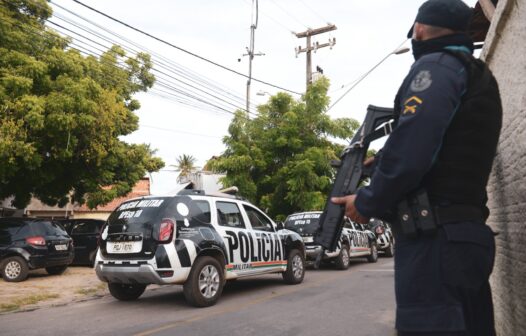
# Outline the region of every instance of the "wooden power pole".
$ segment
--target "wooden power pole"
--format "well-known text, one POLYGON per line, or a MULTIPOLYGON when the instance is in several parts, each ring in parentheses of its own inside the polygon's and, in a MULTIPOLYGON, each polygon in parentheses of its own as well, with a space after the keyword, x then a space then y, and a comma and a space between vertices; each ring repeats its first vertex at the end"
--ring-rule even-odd
POLYGON ((297 38, 306 38, 306 45, 305 49, 300 46, 295 49, 296 53, 296 58, 301 52, 306 52, 306 82, 307 88, 312 82, 312 65, 311 52, 324 47, 330 47, 334 46, 336 42, 335 38, 331 39, 327 43, 319 44, 317 41, 313 46, 311 43, 311 36, 317 35, 338 29, 333 23, 324 27, 319 28, 315 29, 309 29, 303 32, 295 34, 297 38))

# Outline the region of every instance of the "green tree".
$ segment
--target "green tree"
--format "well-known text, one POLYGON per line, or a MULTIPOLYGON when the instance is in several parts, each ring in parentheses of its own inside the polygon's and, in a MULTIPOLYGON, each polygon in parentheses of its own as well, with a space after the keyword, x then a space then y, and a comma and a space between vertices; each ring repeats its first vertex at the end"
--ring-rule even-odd
POLYGON ((286 93, 280 93, 270 98, 268 103, 258 107, 259 113, 256 118, 250 120, 245 112, 238 111, 229 127, 229 135, 224 138, 226 149, 222 156, 206 163, 216 171, 225 172, 226 176, 222 181, 224 186, 237 186, 243 196, 264 209, 274 218, 281 219, 295 211, 322 210, 334 176, 334 171, 330 165, 330 160, 337 159, 343 147, 331 140, 338 139, 349 139, 360 125, 355 120, 347 118, 331 119, 325 112, 329 102, 327 94, 329 82, 326 78, 322 78, 311 85, 305 95, 298 102, 286 93))
POLYGON ((179 183, 180 182, 181 182, 188 178, 188 177, 196 168, 195 166, 196 158, 191 155, 184 154, 177 157, 176 162, 175 168, 180 172, 177 179, 179 183))
POLYGON ((107 203, 116 197, 125 195, 146 172, 159 170, 164 164, 147 145, 132 145, 119 140, 120 136, 131 133, 138 128, 138 117, 132 112, 140 107, 139 102, 131 97, 137 91, 145 91, 153 85, 154 77, 149 73, 152 65, 148 54, 137 54, 134 58, 128 57, 120 47, 114 46, 98 58, 92 56, 84 57, 77 51, 69 47, 69 42, 44 25, 45 20, 51 16, 52 11, 45 0, 10 0, 0 2, 0 199, 14 195, 13 205, 19 208, 26 206, 33 195, 49 205, 63 205, 70 200, 81 203, 87 199, 90 207, 107 203))

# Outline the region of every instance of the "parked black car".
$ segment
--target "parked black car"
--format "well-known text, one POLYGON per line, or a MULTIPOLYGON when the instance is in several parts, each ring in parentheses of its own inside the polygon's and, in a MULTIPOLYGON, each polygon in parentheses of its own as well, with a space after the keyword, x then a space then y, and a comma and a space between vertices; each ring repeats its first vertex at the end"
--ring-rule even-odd
POLYGON ((0 272, 4 280, 10 282, 17 282, 25 280, 27 278, 29 270, 44 268, 50 274, 62 274, 67 268, 74 258, 74 254, 73 241, 61 225, 57 222, 49 220, 26 218, 0 218, 0 272))
POLYGON ((88 265, 92 266, 94 263, 98 246, 97 242, 100 236, 100 233, 105 221, 96 219, 65 219, 59 221, 73 240, 75 249, 75 257, 72 264, 77 265, 88 265))

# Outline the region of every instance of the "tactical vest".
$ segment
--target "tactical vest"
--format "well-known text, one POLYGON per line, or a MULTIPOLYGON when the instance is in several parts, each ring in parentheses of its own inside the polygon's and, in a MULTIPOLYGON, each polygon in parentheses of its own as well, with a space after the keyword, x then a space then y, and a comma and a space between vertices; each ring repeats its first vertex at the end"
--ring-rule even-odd
MULTIPOLYGON (((464 204, 478 206, 484 209, 487 200, 486 187, 498 143, 502 121, 502 109, 498 86, 497 82, 489 69, 483 62, 466 53, 443 50, 461 61, 468 73, 467 90, 461 99, 461 103, 446 132, 436 160, 429 172, 424 177, 421 186, 425 188, 432 203, 439 204, 464 204)), ((400 110, 399 97, 396 98, 395 113, 400 110)))

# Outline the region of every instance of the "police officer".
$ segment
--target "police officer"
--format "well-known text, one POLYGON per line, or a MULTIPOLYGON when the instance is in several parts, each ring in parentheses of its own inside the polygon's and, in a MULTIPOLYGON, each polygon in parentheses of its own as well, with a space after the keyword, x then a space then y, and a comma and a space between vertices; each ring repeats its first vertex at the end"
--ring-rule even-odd
POLYGON ((345 205, 347 217, 365 224, 370 217, 389 218, 389 213, 400 213, 400 204, 409 204, 409 216, 391 217, 396 238, 395 261, 396 327, 400 335, 467 335, 474 336, 495 335, 493 309, 489 278, 493 266, 495 245, 493 231, 484 223, 490 213, 486 207, 486 186, 495 154, 501 126, 502 110, 497 83, 486 65, 472 56, 473 43, 466 33, 471 17, 471 9, 460 0, 428 0, 420 8, 410 33, 415 61, 401 86, 395 99, 396 127, 387 140, 380 156, 375 159, 375 167, 370 185, 362 188, 354 195, 332 199, 334 203, 345 205), (415 202, 409 202, 413 194, 423 195, 426 202, 426 211, 420 211, 415 202), (434 230, 422 230, 422 223, 431 217, 434 230), (414 223, 414 232, 405 231, 408 218, 414 223))

